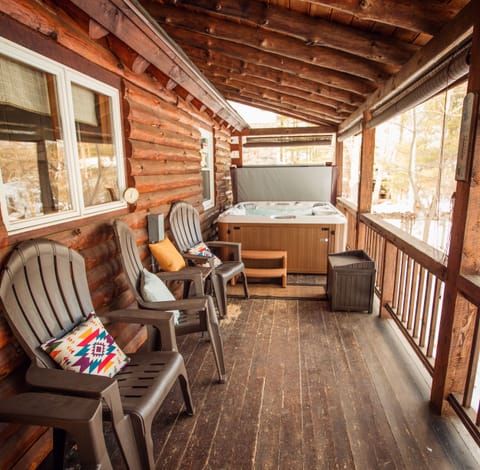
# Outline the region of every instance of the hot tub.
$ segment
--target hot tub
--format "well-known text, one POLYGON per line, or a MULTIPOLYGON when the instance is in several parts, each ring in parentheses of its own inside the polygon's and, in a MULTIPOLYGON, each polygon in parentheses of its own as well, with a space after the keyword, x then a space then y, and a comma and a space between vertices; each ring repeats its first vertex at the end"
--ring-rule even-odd
POLYGON ((220 215, 218 220, 220 240, 242 242, 242 249, 255 250, 287 250, 287 271, 293 273, 327 274, 327 257, 328 253, 344 251, 345 247, 346 225, 346 217, 329 202, 307 201, 250 201, 237 204, 220 215))

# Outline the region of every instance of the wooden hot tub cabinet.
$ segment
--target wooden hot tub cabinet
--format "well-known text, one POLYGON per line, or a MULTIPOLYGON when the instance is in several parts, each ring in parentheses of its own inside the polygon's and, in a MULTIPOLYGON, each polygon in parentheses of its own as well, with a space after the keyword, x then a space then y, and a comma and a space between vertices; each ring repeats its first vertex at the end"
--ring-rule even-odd
POLYGON ((334 224, 295 224, 229 223, 219 222, 219 239, 225 241, 242 242, 242 249, 249 250, 287 250, 288 264, 287 269, 289 273, 326 274, 328 254, 339 250, 336 244, 339 238, 336 232, 339 226, 334 224))

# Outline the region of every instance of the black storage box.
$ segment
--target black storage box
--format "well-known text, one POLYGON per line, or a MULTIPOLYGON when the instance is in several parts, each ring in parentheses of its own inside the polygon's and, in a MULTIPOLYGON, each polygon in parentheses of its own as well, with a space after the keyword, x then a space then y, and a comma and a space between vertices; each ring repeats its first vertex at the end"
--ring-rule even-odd
POLYGON ((375 262, 362 250, 354 250, 339 253, 329 254, 328 259, 327 292, 331 307, 333 311, 339 310, 344 311, 365 311, 372 312, 375 280, 375 262))

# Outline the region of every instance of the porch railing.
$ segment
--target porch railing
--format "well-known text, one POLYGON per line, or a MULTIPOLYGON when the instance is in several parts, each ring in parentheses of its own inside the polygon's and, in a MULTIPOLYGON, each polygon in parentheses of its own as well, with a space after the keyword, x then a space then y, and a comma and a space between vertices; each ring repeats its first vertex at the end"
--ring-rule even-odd
MULTIPOLYGON (((359 219, 361 229, 364 233, 364 250, 375 260, 377 273, 375 291, 380 301, 380 316, 394 320, 428 371, 433 377, 438 343, 438 338, 446 276, 446 256, 440 251, 418 240, 377 216, 370 214, 362 214, 359 219)), ((466 378, 462 393, 449 395, 448 400, 476 441, 480 446, 480 413, 478 397, 480 393, 480 376, 477 372, 480 353, 480 343, 478 306, 480 306, 480 276, 461 276, 457 283, 458 293, 467 299, 471 304, 475 317, 468 327, 475 330, 464 334, 473 335, 473 345, 461 365, 453 364, 452 367, 467 367, 466 378)), ((346 206, 340 202, 339 207, 346 216, 350 226, 356 221, 357 215, 350 205, 346 206)), ((353 249, 352 243, 349 238, 348 249, 353 249)))

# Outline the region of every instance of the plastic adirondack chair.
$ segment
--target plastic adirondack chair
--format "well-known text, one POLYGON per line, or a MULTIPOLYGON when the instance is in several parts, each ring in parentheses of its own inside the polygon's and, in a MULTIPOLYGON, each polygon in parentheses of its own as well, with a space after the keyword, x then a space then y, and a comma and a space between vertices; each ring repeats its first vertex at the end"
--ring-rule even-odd
MULTIPOLYGON (((131 354, 129 363, 113 378, 62 370, 40 346, 52 337, 59 338, 86 319, 93 310, 93 306, 88 286, 84 259, 79 253, 55 241, 40 239, 23 242, 14 249, 4 268, 0 282, 0 298, 6 318, 18 341, 32 362, 25 379, 34 389, 54 393, 94 399, 102 402, 106 408, 105 417, 111 420, 122 453, 130 469, 155 469, 151 428, 152 422, 173 385, 179 380, 187 412, 193 415, 193 408, 187 374, 182 356, 177 350, 173 324, 173 313, 167 312, 128 309, 108 312, 104 316, 113 321, 150 325, 158 331, 161 341, 161 350, 131 354)), ((196 309, 202 301, 205 309, 205 300, 191 299, 195 302, 196 309)), ((48 417, 49 409, 43 410, 48 417)))
POLYGON ((221 241, 214 241, 204 242, 201 231, 199 213, 192 205, 184 201, 178 201, 173 203, 168 216, 172 235, 177 246, 186 260, 190 262, 205 263, 205 257, 189 254, 188 250, 203 242, 213 250, 220 250, 217 254, 223 263, 215 267, 211 275, 211 279, 215 295, 220 316, 224 318, 227 314, 227 283, 233 279, 240 275, 243 282, 245 298, 249 298, 248 287, 244 264, 241 258, 241 243, 221 241), (226 251, 230 252, 232 259, 222 259, 222 254, 226 251))
POLYGON ((141 274, 144 267, 139 255, 135 237, 129 226, 124 222, 118 219, 113 222, 114 230, 122 264, 127 280, 140 308, 151 310, 162 310, 177 309, 181 310, 178 322, 174 327, 177 336, 198 332, 208 332, 218 372, 220 382, 224 382, 226 373, 224 360, 223 343, 212 297, 203 295, 203 287, 204 281, 203 276, 204 270, 192 268, 173 272, 163 272, 155 273, 164 281, 173 280, 192 281, 197 297, 179 300, 175 302, 145 302, 140 290, 141 280, 141 274), (197 308, 191 302, 197 302, 197 308))

